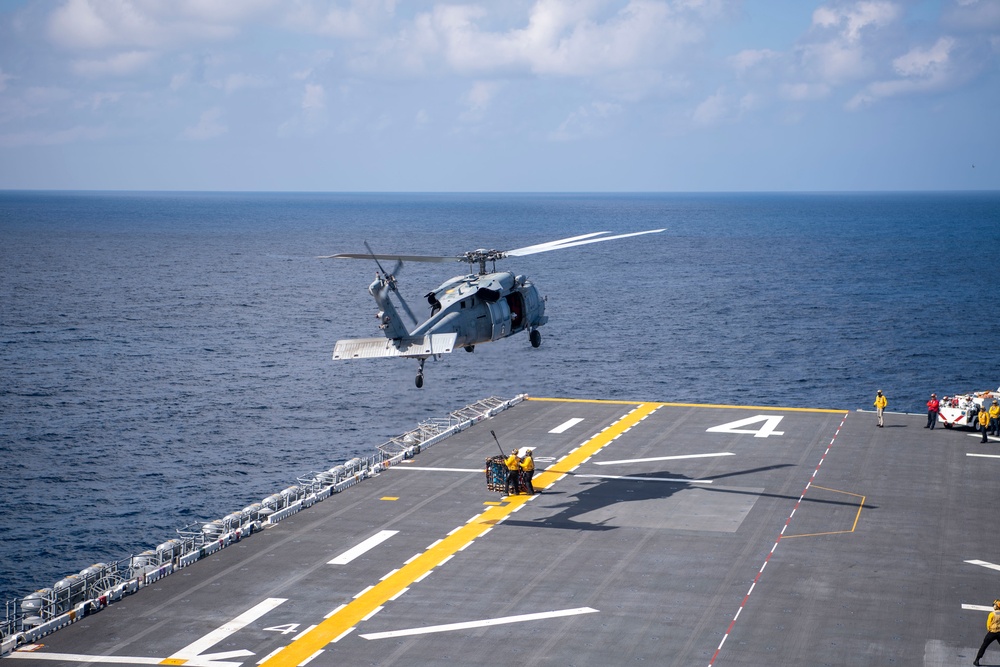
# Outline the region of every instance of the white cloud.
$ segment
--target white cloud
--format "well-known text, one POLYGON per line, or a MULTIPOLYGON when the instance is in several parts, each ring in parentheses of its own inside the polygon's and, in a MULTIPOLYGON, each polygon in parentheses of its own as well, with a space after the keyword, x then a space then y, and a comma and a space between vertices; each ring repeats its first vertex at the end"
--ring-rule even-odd
POLYGON ((849 42, 857 42, 861 37, 862 31, 872 27, 879 27, 887 25, 899 18, 902 12, 901 7, 892 2, 865 0, 844 6, 823 6, 815 10, 813 16, 813 24, 818 27, 839 29, 840 37, 849 42))
POLYGON ((5 73, 1 67, 0 70, 0 92, 4 91, 6 88, 7 81, 13 78, 13 76, 5 73))
POLYGON ((319 84, 306 84, 301 104, 303 111, 312 114, 318 113, 325 109, 325 91, 323 86, 319 84))
POLYGON ((689 48, 705 39, 705 21, 719 13, 715 2, 671 2, 655 0, 633 0, 609 16, 604 3, 592 1, 538 0, 532 5, 525 26, 494 31, 486 27, 492 17, 484 6, 437 4, 432 11, 420 14, 395 38, 383 44, 383 59, 390 59, 412 70, 423 71, 436 61, 459 73, 525 73, 571 77, 588 77, 613 72, 661 65, 683 56, 689 48))
POLYGON ((269 83, 268 79, 262 76, 250 74, 238 73, 234 73, 227 76, 218 86, 222 88, 228 95, 243 89, 265 88, 269 83))
POLYGON ((743 74, 764 64, 780 58, 780 54, 770 49, 744 50, 729 58, 729 62, 738 74, 743 74))
POLYGON ((856 110, 866 107, 882 99, 908 94, 934 92, 946 89, 963 77, 954 71, 951 55, 957 43, 950 37, 941 37, 929 48, 915 48, 892 61, 893 69, 899 78, 890 80, 881 80, 870 83, 847 103, 846 108, 856 110))
POLYGON ((603 134, 605 128, 609 119, 622 113, 623 109, 619 104, 603 102, 595 102, 582 106, 570 113, 557 129, 548 135, 550 141, 574 141, 603 134))
POLYGON ((285 18, 285 24, 294 29, 337 38, 360 38, 373 36, 394 14, 396 2, 392 0, 352 0, 346 8, 336 4, 330 5, 325 3, 299 2, 295 4, 285 18))
POLYGON ((90 77, 113 76, 124 76, 132 74, 143 68, 154 59, 155 53, 148 51, 129 51, 101 59, 82 59, 73 61, 72 66, 73 71, 77 74, 90 77))
POLYGON ((202 113, 197 124, 193 126, 186 127, 181 134, 181 138, 188 140, 200 141, 207 140, 222 135, 228 131, 228 127, 220 121, 223 113, 222 109, 218 107, 214 107, 202 113))
POLYGON ((462 97, 462 102, 467 110, 461 114, 461 120, 468 122, 480 121, 502 86, 499 82, 491 81, 475 81, 472 86, 462 97))
POLYGON ((50 15, 47 30, 50 40, 59 47, 74 50, 119 49, 158 49, 167 48, 189 41, 217 40, 229 38, 238 33, 241 24, 256 16, 273 4, 275 0, 242 0, 238 2, 219 0, 67 0, 50 15))
POLYGON ((695 109, 692 115, 692 119, 695 124, 701 126, 711 126, 716 125, 726 120, 730 117, 732 104, 729 98, 722 88, 701 102, 695 109))

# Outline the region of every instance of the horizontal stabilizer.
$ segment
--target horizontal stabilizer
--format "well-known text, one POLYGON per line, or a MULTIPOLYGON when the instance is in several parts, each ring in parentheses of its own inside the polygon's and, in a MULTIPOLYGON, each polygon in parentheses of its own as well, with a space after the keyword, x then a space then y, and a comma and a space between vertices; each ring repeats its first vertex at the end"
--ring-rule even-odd
POLYGON ((435 334, 419 337, 396 339, 378 338, 356 339, 348 339, 338 341, 333 352, 333 360, 392 357, 426 357, 438 354, 452 353, 457 336, 454 332, 446 334, 435 334))

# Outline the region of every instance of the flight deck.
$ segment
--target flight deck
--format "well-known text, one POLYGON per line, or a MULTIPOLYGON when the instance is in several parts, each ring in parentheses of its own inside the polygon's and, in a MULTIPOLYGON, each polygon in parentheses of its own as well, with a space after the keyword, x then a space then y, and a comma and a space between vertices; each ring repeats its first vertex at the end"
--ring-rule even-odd
MULTIPOLYGON (((877 429, 874 414, 837 410, 531 398, 440 442, 366 480, 176 572, 5 657, 60 667, 76 664, 185 665, 192 667, 331 667, 335 665, 734 665, 970 665, 985 631, 985 615, 1000 592, 1000 541, 996 529, 996 478, 1000 468, 1000 442, 959 430, 925 430, 923 415, 886 414, 886 427, 877 429), (534 447, 536 495, 505 496, 486 490, 485 459, 521 447, 534 447)), ((1000 650, 990 649, 982 664, 1000 665, 1000 650)))

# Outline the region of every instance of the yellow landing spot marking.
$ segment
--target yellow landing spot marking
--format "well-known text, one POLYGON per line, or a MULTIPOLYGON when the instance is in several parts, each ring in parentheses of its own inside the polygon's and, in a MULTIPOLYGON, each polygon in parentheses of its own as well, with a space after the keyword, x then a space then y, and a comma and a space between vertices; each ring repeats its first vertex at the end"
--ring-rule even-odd
POLYGON ((854 522, 850 530, 833 531, 827 532, 804 534, 784 535, 781 539, 800 537, 819 536, 852 533, 855 531, 862 510, 866 499, 864 495, 842 491, 816 485, 812 484, 810 488, 819 489, 835 493, 839 493, 859 498, 861 498, 858 510, 856 514, 854 522))
MULTIPOLYGON (((519 495, 510 497, 506 503, 489 507, 471 521, 459 527, 395 572, 363 592, 337 612, 279 652, 262 663, 262 667, 296 667, 329 643, 351 629, 403 590, 424 577, 499 522, 536 496, 519 495)), ((658 403, 639 404, 634 410, 534 478, 534 487, 544 489, 551 485, 560 477, 597 452, 658 408, 658 403)))
POLYGON ((498 506, 502 504, 501 502, 497 501, 485 501, 483 504, 487 506, 498 506))
POLYGON ((158 664, 167 665, 183 665, 188 661, 185 659, 168 658, 163 660, 158 664))
POLYGON ((380 500, 389 501, 395 501, 399 499, 398 497, 391 497, 388 496, 380 498, 380 500))
POLYGON ((668 402, 654 403, 635 401, 604 400, 594 399, 569 399, 534 397, 527 397, 526 400, 533 401, 604 404, 613 405, 617 404, 634 405, 654 405, 658 407, 685 407, 719 409, 739 409, 792 412, 809 412, 842 414, 849 411, 841 409, 831 409, 764 406, 750 406, 715 404, 681 403, 672 403, 668 402))

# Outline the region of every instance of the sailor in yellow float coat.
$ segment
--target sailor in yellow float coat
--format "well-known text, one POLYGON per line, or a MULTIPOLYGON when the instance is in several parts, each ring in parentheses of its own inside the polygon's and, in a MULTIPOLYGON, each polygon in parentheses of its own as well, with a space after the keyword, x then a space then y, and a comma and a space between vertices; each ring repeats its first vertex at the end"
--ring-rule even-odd
POLYGON ((982 409, 978 414, 978 419, 982 432, 982 438, 981 442, 984 443, 988 442, 988 432, 990 421, 990 415, 988 410, 982 409))
POLYGON ((528 449, 525 453, 525 457, 520 462, 521 476, 521 480, 526 490, 529 494, 534 495, 535 491, 532 483, 532 479, 534 471, 533 454, 533 450, 528 449))
POLYGON ((996 640, 1000 645, 1000 599, 996 599, 993 604, 993 610, 988 616, 986 624, 987 629, 987 633, 974 661, 973 665, 980 666, 979 661, 983 656, 989 644, 996 640))
POLYGON ((878 427, 883 427, 883 412, 887 404, 887 399, 880 389, 878 390, 874 405, 876 409, 878 419, 877 424, 878 427))
POLYGON ((511 495, 511 486, 513 486, 515 494, 519 493, 519 476, 520 468, 518 455, 516 448, 505 461, 508 471, 505 483, 505 495, 511 495))
POLYGON ((1000 402, 996 399, 994 399, 989 410, 992 432, 994 436, 1000 435, 1000 402))

